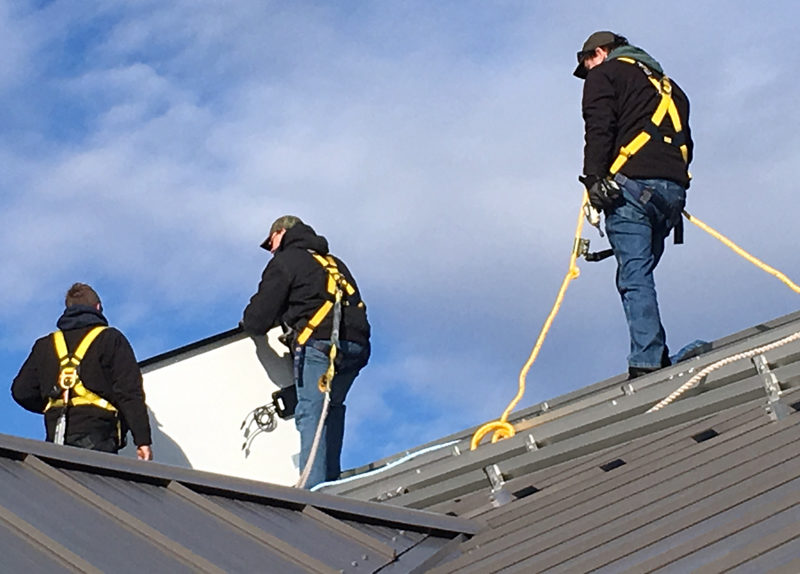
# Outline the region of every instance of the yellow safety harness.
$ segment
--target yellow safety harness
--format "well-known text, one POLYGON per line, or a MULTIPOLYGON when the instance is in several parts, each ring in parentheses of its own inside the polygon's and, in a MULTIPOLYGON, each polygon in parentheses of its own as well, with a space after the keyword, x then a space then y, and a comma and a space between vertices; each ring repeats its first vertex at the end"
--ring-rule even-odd
POLYGON ((63 391, 62 397, 58 399, 49 399, 48 403, 45 408, 45 412, 53 408, 61 408, 66 404, 70 406, 92 405, 113 412, 118 411, 112 404, 95 393, 86 388, 80 379, 78 369, 81 361, 96 338, 107 327, 103 326, 98 326, 91 329, 80 342, 74 353, 70 354, 67 348, 63 332, 59 330, 53 333, 54 348, 60 362, 60 369, 58 379, 58 385, 63 391))
MULTIPOLYGON (((325 393, 334 375, 334 363, 337 351, 341 304, 348 304, 343 301, 345 292, 348 297, 355 295, 356 290, 339 271, 335 259, 330 255, 325 256, 309 251, 314 259, 321 265, 328 275, 326 291, 333 299, 324 301, 300 332, 296 340, 298 344, 304 345, 316 329, 333 309, 334 313, 334 323, 332 331, 329 368, 325 375, 320 379, 320 389, 325 393)), ((363 301, 359 301, 358 305, 359 309, 364 307, 363 301)))
POLYGON ((648 79, 660 95, 661 99, 647 126, 626 145, 622 146, 618 155, 610 169, 610 174, 614 175, 623 167, 625 163, 654 137, 660 137, 664 142, 678 147, 685 163, 688 164, 688 148, 685 142, 685 135, 678 110, 672 98, 672 87, 669 78, 665 75, 657 80, 652 71, 645 65, 637 60, 620 56, 617 60, 636 65, 646 74, 648 79), (660 127, 667 115, 669 115, 675 132, 675 136, 667 136, 660 132, 660 127))
MULTIPOLYGON (((326 300, 314 314, 297 336, 296 342, 300 345, 306 344, 314 331, 329 314, 333 310, 333 323, 331 332, 328 368, 318 381, 318 388, 324 395, 322 410, 306 464, 295 486, 301 489, 305 486, 315 459, 327 416, 330 402, 331 383, 335 375, 335 361, 337 354, 339 339, 339 330, 341 319, 341 306, 349 303, 343 300, 345 292, 349 297, 355 295, 356 290, 339 271, 335 260, 331 255, 323 256, 310 250, 309 252, 328 274, 326 291, 334 300, 326 300)), ((360 308, 365 307, 362 300, 356 305, 360 308)))
MULTIPOLYGON (((296 341, 301 345, 306 343, 316 329, 332 310, 337 300, 341 301, 343 296, 343 292, 346 292, 349 297, 355 295, 355 289, 344 277, 339 271, 334 258, 330 255, 323 257, 317 253, 311 252, 312 257, 328 272, 327 293, 332 296, 333 300, 326 300, 313 315, 299 334, 296 341)), ((363 307, 363 302, 358 304, 363 307)))

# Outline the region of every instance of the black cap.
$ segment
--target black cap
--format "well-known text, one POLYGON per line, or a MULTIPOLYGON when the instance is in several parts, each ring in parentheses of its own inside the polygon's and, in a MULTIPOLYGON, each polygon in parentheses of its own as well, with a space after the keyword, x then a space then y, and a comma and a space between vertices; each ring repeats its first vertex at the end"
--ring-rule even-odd
POLYGON ((597 48, 617 43, 621 37, 610 31, 599 31, 590 35, 584 43, 582 48, 577 54, 578 64, 573 75, 581 79, 585 79, 588 71, 583 64, 583 59, 587 52, 594 52, 597 48))

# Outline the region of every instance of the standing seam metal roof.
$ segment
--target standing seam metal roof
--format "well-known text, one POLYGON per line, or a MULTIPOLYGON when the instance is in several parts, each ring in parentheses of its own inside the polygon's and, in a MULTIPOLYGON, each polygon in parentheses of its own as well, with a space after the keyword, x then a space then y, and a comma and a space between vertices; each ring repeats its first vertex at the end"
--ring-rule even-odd
POLYGON ((344 498, 127 459, 122 457, 0 435, 0 548, 4 571, 64 572, 139 572, 143 570, 178 572, 376 572, 392 565, 407 573, 420 565, 457 537, 460 541, 482 528, 476 521, 350 500, 344 498))
POLYGON ((761 373, 751 361, 733 362, 709 374, 702 384, 659 412, 645 412, 704 367, 723 358, 800 331, 800 312, 709 344, 702 355, 630 382, 621 375, 512 415, 517 436, 468 451, 473 428, 441 440, 446 448, 419 447, 425 454, 400 461, 384 472, 325 487, 325 492, 485 520, 487 528, 441 552, 428 571, 437 573, 588 572, 800 572, 800 413, 800 342, 793 342, 765 354, 767 370, 761 373))

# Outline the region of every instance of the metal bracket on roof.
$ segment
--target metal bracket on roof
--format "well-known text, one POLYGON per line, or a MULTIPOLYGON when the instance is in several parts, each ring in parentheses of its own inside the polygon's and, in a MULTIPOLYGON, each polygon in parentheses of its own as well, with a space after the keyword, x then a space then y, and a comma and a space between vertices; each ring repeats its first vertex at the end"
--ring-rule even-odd
POLYGON ((771 369, 763 353, 752 358, 752 361, 758 373, 761 375, 767 396, 767 403, 765 408, 770 418, 774 421, 783 420, 790 412, 789 407, 781 401, 782 391, 779 380, 775 374, 771 369))
POLYGON ((375 501, 379 502, 383 502, 392 498, 408 493, 408 488, 400 486, 392 490, 387 491, 382 493, 375 497, 375 501))
POLYGON ((527 434, 525 441, 525 446, 528 452, 530 452, 538 450, 538 446, 534 437, 533 434, 527 434))
POLYGON ((490 501, 494 507, 500 507, 512 501, 513 497, 504 487, 505 481, 501 471, 497 464, 487 466, 483 469, 491 485, 490 501))

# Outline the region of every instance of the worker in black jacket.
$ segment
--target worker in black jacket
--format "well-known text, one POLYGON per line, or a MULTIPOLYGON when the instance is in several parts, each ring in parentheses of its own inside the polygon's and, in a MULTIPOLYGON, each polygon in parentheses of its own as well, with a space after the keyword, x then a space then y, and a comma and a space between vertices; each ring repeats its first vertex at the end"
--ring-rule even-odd
POLYGON ((57 322, 59 331, 38 339, 12 384, 12 396, 19 405, 32 412, 45 414, 46 440, 89 449, 115 453, 123 446, 127 429, 131 430, 139 459, 152 460, 151 433, 140 370, 130 343, 120 331, 108 326, 98 294, 88 285, 76 282, 66 294, 66 309, 57 322), (65 422, 65 428, 58 427, 65 422))
POLYGON ((679 243, 689 178, 688 166, 692 159, 693 147, 689 124, 689 102, 685 94, 676 83, 666 76, 659 63, 643 50, 630 45, 624 37, 607 31, 591 34, 578 54, 578 65, 573 74, 584 80, 582 110, 585 126, 585 141, 583 175, 579 178, 586 187, 592 206, 605 214, 605 227, 618 264, 616 284, 621 297, 630 332, 629 377, 634 378, 670 364, 665 332, 660 318, 653 273, 663 253, 665 240, 674 227, 679 243))
POLYGON ((294 215, 279 217, 272 225, 268 236, 261 246, 274 255, 264 270, 258 289, 245 309, 242 324, 245 330, 254 335, 262 336, 273 327, 280 325, 290 334, 289 341, 294 363, 294 378, 298 401, 295 413, 295 423, 301 437, 300 468, 306 470, 323 410, 324 395, 318 386, 319 380, 329 367, 332 343, 336 345, 335 375, 330 383, 329 408, 312 464, 307 470, 307 478, 303 484, 307 488, 339 477, 345 414, 345 398, 358 373, 368 362, 370 351, 370 330, 365 307, 352 274, 341 260, 329 254, 327 240, 294 215), (341 294, 340 319, 337 326, 335 302, 337 287, 341 294))

